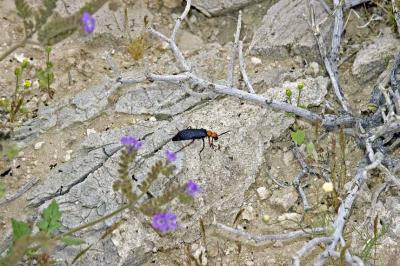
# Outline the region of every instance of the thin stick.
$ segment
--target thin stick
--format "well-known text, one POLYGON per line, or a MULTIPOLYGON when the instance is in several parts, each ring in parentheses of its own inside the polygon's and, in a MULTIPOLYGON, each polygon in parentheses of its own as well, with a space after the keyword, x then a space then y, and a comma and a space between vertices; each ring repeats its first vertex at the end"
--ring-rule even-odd
POLYGON ((238 51, 239 49, 239 61, 240 71, 243 78, 249 90, 249 92, 254 94, 255 92, 253 88, 249 78, 246 71, 245 66, 244 60, 243 57, 243 42, 241 41, 239 41, 239 46, 238 51))
POLYGON ((292 258, 293 260, 293 265, 296 266, 300 266, 300 262, 302 257, 303 257, 308 253, 312 251, 316 246, 322 243, 328 243, 332 241, 332 237, 317 237, 319 238, 315 238, 306 243, 300 250, 298 250, 292 258))
POLYGON ((236 54, 238 53, 239 41, 240 34, 241 28, 241 18, 242 14, 240 10, 239 12, 237 26, 236 31, 234 37, 234 42, 232 46, 232 48, 230 56, 230 61, 228 65, 227 82, 228 86, 233 87, 234 83, 233 81, 234 79, 234 74, 235 62, 236 54))
POLYGON ((233 241, 240 241, 240 243, 249 245, 254 246, 263 246, 269 244, 273 241, 281 241, 294 239, 315 234, 320 234, 325 232, 325 228, 309 228, 301 230, 289 232, 290 233, 271 235, 259 235, 253 234, 231 227, 225 225, 220 223, 214 223, 210 226, 212 234, 224 237, 233 241))
POLYGON ((399 1, 395 0, 392 0, 393 15, 394 15, 396 22, 397 26, 397 30, 400 35, 400 5, 399 1))

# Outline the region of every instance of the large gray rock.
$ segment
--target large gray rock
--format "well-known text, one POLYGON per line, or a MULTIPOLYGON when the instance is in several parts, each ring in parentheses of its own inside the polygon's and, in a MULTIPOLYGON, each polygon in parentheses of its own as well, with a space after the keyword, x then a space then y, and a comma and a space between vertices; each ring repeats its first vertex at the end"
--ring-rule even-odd
MULTIPOLYGON (((317 46, 316 40, 304 16, 305 14, 308 19, 308 13, 306 5, 306 1, 300 0, 280 0, 270 8, 264 18, 261 26, 255 33, 249 48, 252 53, 261 56, 274 59, 279 59, 286 58, 293 55, 300 55, 310 61, 320 61, 320 57, 317 46)), ((319 1, 312 1, 318 22, 327 15, 324 11, 319 1)), ((322 36, 326 37, 329 27, 329 23, 324 23, 321 27, 322 36)))
POLYGON ((249 5, 254 4, 258 2, 261 2, 261 0, 226 0, 222 1, 208 0, 193 0, 192 5, 198 9, 203 13, 208 16, 214 15, 218 15, 242 8, 249 5))
POLYGON ((400 40, 390 33, 387 33, 372 40, 372 42, 358 52, 354 61, 352 68, 352 73, 362 82, 368 82, 375 79, 386 69, 387 65, 392 58, 400 51, 400 40))
POLYGON ((200 102, 201 102, 201 99, 187 95, 183 90, 177 90, 175 85, 167 83, 162 84, 158 83, 146 88, 139 86, 140 85, 134 87, 126 94, 121 97, 116 104, 115 110, 118 112, 130 114, 151 114, 153 115, 167 118, 183 112, 191 108, 200 102), (132 102, 136 102, 141 104, 132 105, 132 102))
POLYGON ((68 127, 78 122, 82 122, 94 118, 99 115, 105 110, 108 104, 108 97, 114 93, 121 85, 121 84, 112 80, 106 80, 102 84, 87 89, 70 98, 60 100, 51 106, 45 106, 40 108, 37 117, 30 120, 25 123, 15 131, 14 138, 16 140, 22 140, 27 143, 33 140, 42 132, 56 126, 61 129, 68 127))
MULTIPOLYGON (((63 214, 62 219, 63 231, 104 216, 119 207, 123 201, 120 194, 113 191, 112 186, 118 175, 118 165, 121 146, 118 139, 123 135, 132 134, 145 140, 145 145, 140 151, 137 161, 131 171, 138 180, 142 180, 149 169, 157 160, 163 159, 166 149, 178 150, 184 143, 171 142, 171 138, 176 132, 176 127, 181 129, 189 127, 211 129, 219 132, 230 130, 231 134, 226 134, 219 139, 220 149, 212 150, 207 144, 200 161, 199 154, 202 143, 198 141, 178 154, 176 174, 171 179, 159 178, 150 189, 152 194, 159 195, 174 182, 183 183, 190 179, 200 184, 202 192, 191 207, 170 203, 168 209, 178 214, 179 229, 169 234, 161 236, 150 227, 150 219, 135 211, 121 214, 78 234, 82 238, 88 243, 95 243, 91 250, 82 259, 82 264, 111 265, 128 265, 145 263, 153 256, 152 250, 176 248, 181 247, 182 242, 189 243, 196 241, 200 236, 198 225, 199 218, 203 218, 212 211, 220 221, 226 221, 235 215, 245 201, 246 190, 254 183, 264 159, 263 155, 273 139, 277 138, 293 124, 294 118, 270 109, 247 104, 233 98, 224 98, 195 107, 172 117, 171 121, 144 122, 129 128, 108 130, 104 132, 91 134, 83 140, 75 158, 52 170, 45 181, 30 192, 29 199, 33 205, 40 205, 40 209, 45 208, 54 197, 59 204, 63 214), (112 234, 111 241, 97 241, 106 227, 122 217, 129 220, 112 234), (56 192, 63 186, 62 192, 56 192)), ((326 92, 328 82, 323 78, 313 80, 304 80, 306 93, 317 97, 302 98, 302 104, 317 104, 326 92)), ((79 252, 79 248, 69 247, 57 252, 57 259, 70 261, 79 252)), ((264 95, 277 99, 284 99, 285 87, 269 89, 264 95)), ((133 110, 138 103, 133 98, 128 107, 128 101, 124 104, 128 110, 133 110)), ((295 85, 289 83, 284 86, 295 85)))

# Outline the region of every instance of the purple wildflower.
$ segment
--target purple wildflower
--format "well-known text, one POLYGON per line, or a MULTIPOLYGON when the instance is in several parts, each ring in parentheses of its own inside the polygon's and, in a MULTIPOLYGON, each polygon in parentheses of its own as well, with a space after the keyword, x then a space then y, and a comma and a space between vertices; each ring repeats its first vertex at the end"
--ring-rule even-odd
POLYGON ((170 150, 166 150, 165 155, 166 155, 166 159, 170 162, 172 162, 176 161, 176 153, 170 150))
POLYGON ((90 33, 94 31, 95 25, 95 20, 91 15, 90 13, 85 11, 82 16, 81 19, 81 20, 83 23, 84 24, 83 29, 86 33, 90 33))
POLYGON ((186 185, 186 192, 189 196, 194 197, 195 197, 196 194, 200 192, 200 186, 193 181, 191 180, 189 180, 186 185))
POLYGON ((132 152, 133 150, 137 150, 141 148, 143 146, 143 142, 136 138, 128 135, 129 136, 125 136, 121 137, 121 143, 126 146, 127 146, 129 152, 132 152))
POLYGON ((152 222, 152 226, 157 229, 161 231, 163 233, 176 229, 177 227, 176 215, 174 213, 170 213, 166 212, 168 213, 160 213, 153 215, 152 222))

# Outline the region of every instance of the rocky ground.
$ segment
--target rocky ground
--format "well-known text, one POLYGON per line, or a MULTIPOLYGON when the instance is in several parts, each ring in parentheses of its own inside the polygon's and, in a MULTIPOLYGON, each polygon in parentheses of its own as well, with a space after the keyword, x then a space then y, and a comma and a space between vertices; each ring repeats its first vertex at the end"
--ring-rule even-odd
MULTIPOLYGON (((52 199, 56 199, 62 211, 62 231, 96 219, 118 208, 124 202, 120 194, 113 191, 112 184, 116 177, 121 147, 119 140, 122 135, 132 134, 144 140, 135 169, 135 175, 139 181, 156 160, 163 158, 166 149, 178 150, 182 144, 170 141, 177 131, 188 127, 212 129, 217 132, 231 131, 218 140, 219 149, 206 148, 199 159, 200 140, 178 154, 177 169, 172 180, 159 179, 149 191, 158 196, 166 187, 192 179, 200 184, 203 191, 190 207, 172 203, 171 209, 178 214, 180 229, 166 235, 160 235, 151 227, 149 218, 132 211, 124 213, 77 235, 94 245, 78 263, 84 265, 286 265, 291 264, 293 255, 309 240, 310 236, 284 241, 273 241, 261 246, 248 245, 212 234, 213 220, 255 234, 281 234, 309 227, 325 226, 333 221, 336 213, 331 197, 322 190, 323 176, 332 174, 332 163, 338 163, 340 131, 327 132, 306 121, 269 107, 265 108, 237 98, 225 96, 201 97, 189 93, 177 85, 164 82, 140 82, 126 87, 119 83, 114 69, 106 59, 110 57, 124 77, 140 77, 149 70, 156 74, 179 73, 175 60, 166 43, 146 34, 144 55, 134 60, 128 50, 130 40, 143 35, 146 20, 162 33, 169 34, 185 6, 180 0, 122 1, 127 8, 128 31, 124 19, 124 8, 112 12, 106 5, 95 14, 96 28, 92 34, 77 33, 54 46, 51 55, 55 70, 54 99, 41 92, 35 84, 26 106, 30 112, 21 118, 10 140, 21 149, 13 161, 2 160, 0 181, 6 186, 6 195, 0 201, 0 253, 4 252, 11 239, 10 218, 34 221, 52 199), (303 168, 293 153, 292 131, 300 127, 306 132, 306 143, 316 143, 315 153, 308 153, 305 143, 298 148, 311 166, 318 168, 319 174, 307 174, 300 180, 312 209, 305 212, 302 199, 291 182, 303 168), (129 220, 104 240, 98 241, 106 227, 123 217, 129 220), (17 199, 4 201, 29 182, 34 185, 17 199), (198 221, 204 224, 205 236, 198 221)), ((222 84, 226 81, 239 8, 242 12, 241 38, 244 42, 244 56, 247 73, 257 94, 281 101, 288 101, 285 92, 289 87, 293 92, 293 102, 297 101, 297 84, 305 83, 299 103, 318 113, 334 113, 338 106, 312 31, 303 15, 307 12, 304 0, 259 1, 249 0, 214 1, 197 0, 178 32, 177 43, 196 74, 210 81, 222 84)), ((379 77, 390 65, 400 49, 399 34, 387 18, 387 6, 366 3, 347 10, 344 15, 345 27, 340 48, 339 77, 346 98, 357 115, 368 112, 369 97, 379 77)), ((366 265, 399 265, 400 201, 398 187, 389 187, 380 196, 375 205, 381 224, 390 225, 369 256, 363 257, 366 242, 373 233, 373 226, 368 217, 373 199, 384 178, 382 174, 372 173, 372 177, 360 190, 344 233, 351 253, 362 258, 366 265)), ((34 41, 15 51, 1 62, 0 87, 1 97, 10 97, 14 84, 14 70, 20 57, 31 58, 31 75, 45 63, 43 48, 34 41)), ((13 0, 0 1, 2 39, 0 54, 23 37, 22 23, 16 13, 13 0)), ((354 139, 346 136, 344 144, 346 182, 351 181, 364 154, 354 139)), ((334 18, 325 11, 320 1, 313 1, 317 20, 328 19, 321 26, 321 33, 329 43, 334 18)), ((61 246, 54 251, 54 258, 60 266, 70 261, 82 249, 61 246)), ((60 15, 71 14, 83 4, 67 0, 58 2, 57 11, 60 15)), ((311 265, 324 248, 322 244, 301 261, 306 265, 311 265)), ((234 72, 234 86, 247 90, 237 65, 234 72)))

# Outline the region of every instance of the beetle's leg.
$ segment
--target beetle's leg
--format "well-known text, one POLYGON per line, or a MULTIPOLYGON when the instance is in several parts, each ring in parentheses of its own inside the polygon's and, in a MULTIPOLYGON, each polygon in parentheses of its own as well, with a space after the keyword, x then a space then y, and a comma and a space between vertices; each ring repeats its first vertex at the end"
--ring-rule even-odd
POLYGON ((213 138, 209 138, 209 144, 212 149, 214 149, 215 146, 213 142, 215 140, 213 138))
POLYGON ((185 148, 192 144, 194 144, 192 143, 196 140, 194 138, 190 143, 184 146, 177 151, 175 152, 177 153, 181 151, 185 148))
POLYGON ((201 159, 201 154, 205 147, 205 142, 203 137, 202 142, 203 140, 203 144, 202 148, 199 153, 200 161, 201 159))

